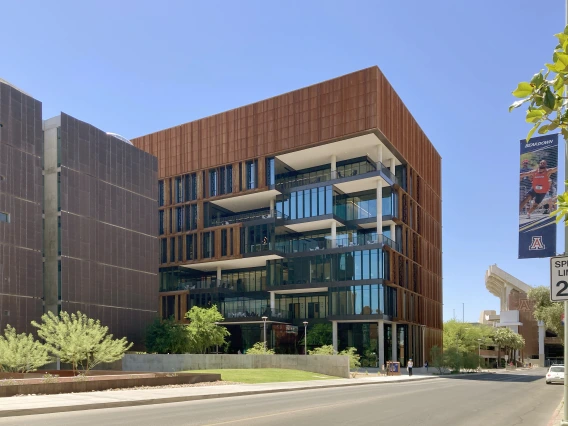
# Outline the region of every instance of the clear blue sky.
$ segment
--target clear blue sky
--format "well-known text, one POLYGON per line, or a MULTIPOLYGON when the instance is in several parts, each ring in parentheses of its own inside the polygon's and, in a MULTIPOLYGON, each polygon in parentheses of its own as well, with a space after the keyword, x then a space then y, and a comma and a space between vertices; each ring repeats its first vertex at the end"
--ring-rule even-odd
POLYGON ((444 319, 460 316, 464 301, 466 320, 476 321, 482 309, 498 309, 497 300, 485 290, 484 273, 489 265, 494 263, 531 285, 548 284, 548 260, 517 260, 518 142, 528 131, 521 112, 509 114, 506 107, 513 101, 510 93, 518 81, 526 80, 548 60, 556 42, 552 35, 564 27, 564 1, 491 0, 463 1, 385 1, 173 1, 26 1, 2 2, 0 34, 0 76, 42 101, 45 118, 63 111, 106 130, 133 137, 207 116, 373 65, 379 65, 443 157, 444 319))

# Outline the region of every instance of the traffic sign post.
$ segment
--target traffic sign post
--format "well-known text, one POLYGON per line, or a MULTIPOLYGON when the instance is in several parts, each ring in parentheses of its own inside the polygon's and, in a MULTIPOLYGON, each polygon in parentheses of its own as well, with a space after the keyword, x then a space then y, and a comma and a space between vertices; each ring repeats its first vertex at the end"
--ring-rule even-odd
MULTIPOLYGON (((550 294, 551 301, 560 302, 564 302, 564 318, 568 317, 568 255, 551 257, 551 271, 550 294)), ((568 358, 568 348, 567 344, 568 340, 568 326, 564 325, 564 362, 565 366, 568 358)), ((563 419, 561 423, 562 426, 568 426, 568 404, 564 404, 564 410, 563 419)), ((564 380, 564 400, 568 401, 568 380, 564 380)), ((568 240, 566 242, 568 245, 568 240)))
POLYGON ((568 256, 557 256, 550 259, 551 264, 550 299, 555 302, 564 302, 568 301, 568 256))

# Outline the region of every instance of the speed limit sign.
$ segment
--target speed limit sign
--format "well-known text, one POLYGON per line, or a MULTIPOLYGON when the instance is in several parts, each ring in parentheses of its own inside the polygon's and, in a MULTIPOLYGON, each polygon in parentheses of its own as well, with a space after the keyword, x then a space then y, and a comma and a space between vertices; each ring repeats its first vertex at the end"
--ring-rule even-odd
POLYGON ((551 257, 551 276, 550 291, 551 289, 550 297, 551 301, 568 301, 568 256, 551 257))

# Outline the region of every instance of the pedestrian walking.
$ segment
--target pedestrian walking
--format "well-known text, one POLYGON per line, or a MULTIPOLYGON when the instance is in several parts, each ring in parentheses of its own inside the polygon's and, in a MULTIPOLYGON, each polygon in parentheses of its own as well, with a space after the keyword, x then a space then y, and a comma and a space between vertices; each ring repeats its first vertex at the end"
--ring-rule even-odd
POLYGON ((410 377, 411 375, 412 377, 413 363, 412 359, 409 359, 407 366, 408 372, 410 377))
POLYGON ((427 373, 428 371, 429 365, 427 360, 424 365, 426 369, 427 373))

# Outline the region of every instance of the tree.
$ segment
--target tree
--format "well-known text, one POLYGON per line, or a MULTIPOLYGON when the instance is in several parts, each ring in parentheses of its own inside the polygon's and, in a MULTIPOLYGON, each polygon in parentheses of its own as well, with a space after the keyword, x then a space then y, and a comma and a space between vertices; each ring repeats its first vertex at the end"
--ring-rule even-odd
POLYGON ((217 324, 225 319, 222 317, 215 304, 210 308, 202 308, 195 306, 185 314, 185 318, 189 319, 190 323, 186 327, 189 337, 189 347, 191 352, 204 354, 209 349, 214 346, 221 346, 225 344, 225 338, 230 335, 229 331, 224 327, 217 324))
POLYGON ((23 373, 34 371, 52 361, 47 348, 41 342, 34 340, 32 334, 17 334, 15 329, 8 324, 2 337, 0 335, 0 364, 5 371, 23 373))
POLYGON ((52 355, 59 358, 62 362, 71 364, 74 372, 79 365, 86 372, 103 362, 113 362, 122 358, 125 352, 132 347, 132 343, 128 343, 126 338, 114 339, 112 334, 108 334, 108 327, 102 326, 99 320, 95 320, 80 312, 70 314, 62 311, 58 316, 50 312, 41 316, 42 324, 32 321, 32 325, 38 328, 38 334, 45 342, 46 347, 52 355))
MULTIPOLYGON (((357 349, 353 347, 349 347, 344 350, 336 354, 339 355, 348 356, 350 363, 350 369, 353 370, 358 368, 361 366, 360 359, 360 355, 357 354, 357 349)), ((332 345, 326 345, 314 348, 313 350, 308 351, 308 355, 335 355, 335 351, 332 345)))
MULTIPOLYGON (((521 82, 512 93, 514 97, 521 98, 509 107, 509 111, 528 103, 526 114, 526 121, 534 126, 528 132, 526 140, 529 141, 536 130, 540 135, 559 129, 564 139, 568 141, 568 114, 567 105, 568 95, 565 91, 565 87, 568 82, 568 25, 563 32, 555 35, 559 42, 555 48, 552 57, 552 63, 545 64, 546 68, 535 74, 529 82, 521 82)), ((563 219, 568 227, 568 191, 558 195, 557 208, 551 215, 556 215, 557 223, 563 219)))
POLYGON ((501 358, 501 349, 503 349, 510 359, 514 359, 514 351, 519 350, 523 348, 525 343, 524 338, 510 329, 506 327, 500 327, 496 328, 493 334, 493 341, 498 347, 498 366, 501 358))
POLYGON ((439 374, 445 374, 447 367, 446 359, 444 357, 442 349, 436 345, 430 348, 430 364, 432 367, 437 369, 439 374))
POLYGON ((443 338, 444 350, 451 348, 456 348, 461 353, 478 353, 479 343, 482 346, 487 346, 491 341, 491 335, 493 328, 485 325, 474 325, 454 320, 450 320, 444 323, 443 334, 443 338))
POLYGON ((529 300, 532 302, 534 309, 533 313, 536 320, 539 321, 543 321, 546 328, 547 329, 555 333, 563 340, 564 336, 564 327, 561 321, 561 317, 564 311, 562 303, 550 301, 550 289, 544 286, 540 286, 529 290, 528 295, 529 300))
MULTIPOLYGON (((307 336, 307 344, 311 346, 317 346, 332 345, 332 323, 318 323, 313 325, 308 331, 307 336)), ((303 338, 300 344, 304 345, 303 338)))
POLYGON ((251 348, 246 351, 246 355, 274 355, 275 351, 272 349, 267 349, 265 346, 264 342, 256 342, 251 348))
POLYGON ((166 320, 161 320, 157 318, 146 328, 145 344, 148 352, 162 354, 180 354, 190 352, 190 340, 188 331, 184 325, 176 323, 174 319, 170 318, 166 320))

